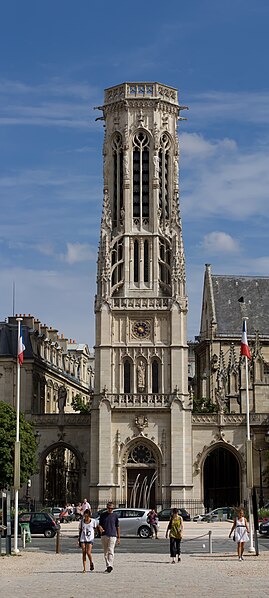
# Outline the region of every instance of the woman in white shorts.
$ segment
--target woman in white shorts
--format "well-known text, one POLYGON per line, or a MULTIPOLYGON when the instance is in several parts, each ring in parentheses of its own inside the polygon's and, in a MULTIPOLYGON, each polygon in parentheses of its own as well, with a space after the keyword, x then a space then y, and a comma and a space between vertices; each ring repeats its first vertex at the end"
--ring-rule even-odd
POLYGON ((82 549, 83 573, 86 573, 86 561, 87 555, 90 562, 90 571, 94 571, 94 564, 92 558, 92 548, 93 544, 96 525, 95 519, 91 519, 90 512, 87 508, 84 513, 84 516, 80 523, 79 528, 79 538, 78 543, 82 549))

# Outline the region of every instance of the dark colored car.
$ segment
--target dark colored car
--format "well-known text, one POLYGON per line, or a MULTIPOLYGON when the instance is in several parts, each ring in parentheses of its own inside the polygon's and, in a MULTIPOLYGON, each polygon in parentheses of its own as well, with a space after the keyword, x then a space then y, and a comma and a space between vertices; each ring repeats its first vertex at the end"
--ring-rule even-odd
MULTIPOLYGON (((159 521, 169 521, 171 516, 173 507, 171 508, 162 510, 157 514, 159 521)), ((181 517, 182 517, 184 521, 190 521, 191 519, 191 517, 187 510, 183 508, 178 508, 178 512, 181 517)))
POLYGON ((29 523, 31 535, 39 534, 43 534, 47 538, 53 538, 56 534, 57 530, 59 530, 60 526, 55 520, 52 515, 46 512, 27 512, 19 515, 18 524, 19 522, 19 533, 21 532, 20 523, 29 523))
POLYGON ((259 526, 259 534, 261 535, 265 535, 269 536, 269 520, 265 521, 262 521, 259 526))

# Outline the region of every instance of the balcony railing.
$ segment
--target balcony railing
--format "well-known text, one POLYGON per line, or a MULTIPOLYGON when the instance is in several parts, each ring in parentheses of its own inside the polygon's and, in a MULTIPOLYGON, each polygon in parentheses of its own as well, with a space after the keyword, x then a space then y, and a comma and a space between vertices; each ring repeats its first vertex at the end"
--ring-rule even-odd
POLYGON ((170 394, 150 394, 146 393, 144 394, 119 394, 109 395, 110 400, 112 408, 120 408, 124 407, 130 408, 135 407, 144 408, 160 408, 169 407, 170 401, 170 394))

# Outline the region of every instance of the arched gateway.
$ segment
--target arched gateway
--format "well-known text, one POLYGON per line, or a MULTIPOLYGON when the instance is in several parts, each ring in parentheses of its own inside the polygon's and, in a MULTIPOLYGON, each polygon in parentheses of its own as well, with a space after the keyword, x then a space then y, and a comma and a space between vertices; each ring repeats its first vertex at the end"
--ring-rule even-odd
POLYGON ((204 463, 204 503, 206 510, 224 506, 235 506, 240 504, 240 474, 239 461, 232 451, 224 447, 217 447, 209 452, 204 463))
POLYGON ((123 476, 125 483, 126 494, 125 499, 129 507, 143 507, 148 508, 151 506, 155 506, 158 492, 157 492, 159 480, 159 459, 155 447, 152 443, 146 442, 141 438, 128 446, 123 457, 122 466, 123 464, 123 476))
POLYGON ((79 457, 72 448, 62 443, 49 448, 44 456, 42 469, 43 485, 43 503, 53 502, 60 505, 68 503, 77 503, 80 499, 81 462, 79 457))

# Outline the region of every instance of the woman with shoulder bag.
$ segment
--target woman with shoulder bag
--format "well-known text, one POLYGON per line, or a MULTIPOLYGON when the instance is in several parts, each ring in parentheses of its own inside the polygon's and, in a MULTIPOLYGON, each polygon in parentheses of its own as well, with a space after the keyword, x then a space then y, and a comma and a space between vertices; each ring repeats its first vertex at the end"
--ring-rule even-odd
POLYGON ((166 531, 166 539, 169 531, 170 543, 170 555, 172 559, 172 564, 175 564, 176 554, 178 557, 178 562, 182 561, 181 560, 181 544, 183 529, 183 521, 182 517, 178 513, 178 509, 174 508, 166 531))
POLYGON ((82 550, 83 573, 86 573, 86 557, 88 556, 90 563, 90 571, 94 571, 94 566, 92 558, 92 546, 93 546, 96 524, 95 520, 91 518, 89 509, 84 511, 84 516, 80 523, 79 528, 79 536, 78 543, 82 550))
POLYGON ((234 531, 234 539, 237 543, 237 550, 239 562, 240 561, 244 560, 243 555, 244 549, 244 545, 249 539, 249 528, 248 523, 244 515, 244 510, 240 509, 238 513, 238 517, 234 519, 233 525, 230 532, 229 539, 234 531))

